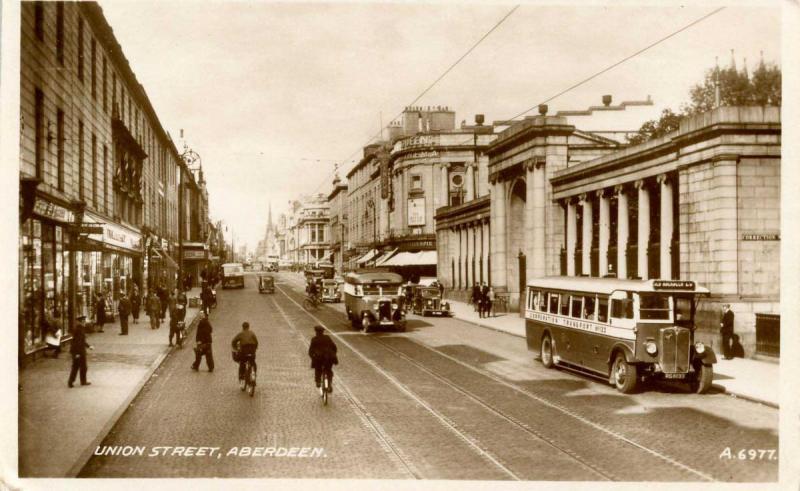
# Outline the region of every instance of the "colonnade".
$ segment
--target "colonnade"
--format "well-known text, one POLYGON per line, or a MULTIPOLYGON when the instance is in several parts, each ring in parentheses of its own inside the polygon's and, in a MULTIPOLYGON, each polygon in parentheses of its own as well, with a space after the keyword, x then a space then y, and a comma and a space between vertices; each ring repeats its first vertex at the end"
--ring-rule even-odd
POLYGON ((636 275, 643 279, 649 279, 649 261, 648 254, 651 231, 651 188, 658 185, 660 200, 659 205, 659 277, 670 279, 678 272, 672 270, 673 259, 672 254, 678 252, 672 250, 675 217, 674 210, 675 175, 662 174, 653 179, 639 179, 630 185, 617 185, 613 188, 603 189, 566 199, 566 275, 592 275, 592 246, 594 227, 598 226, 598 253, 599 273, 602 277, 609 271, 608 254, 611 243, 610 217, 610 202, 613 194, 617 198, 616 235, 617 252, 616 259, 617 266, 616 277, 627 278, 631 272, 628 269, 628 247, 630 235, 630 212, 629 197, 636 192, 637 204, 636 275), (576 270, 577 230, 577 212, 579 205, 582 211, 581 258, 580 272, 576 270), (593 207, 599 205, 598 222, 593 222, 593 207))

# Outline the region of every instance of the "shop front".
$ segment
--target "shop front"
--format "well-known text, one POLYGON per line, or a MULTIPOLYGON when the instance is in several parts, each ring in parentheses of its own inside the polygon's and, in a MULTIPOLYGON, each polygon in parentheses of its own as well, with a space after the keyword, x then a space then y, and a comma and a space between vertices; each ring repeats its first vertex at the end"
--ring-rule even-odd
POLYGON ((80 274, 76 292, 76 315, 86 315, 87 319, 93 322, 95 317, 95 304, 98 294, 102 294, 106 300, 107 317, 115 319, 117 303, 122 292, 130 293, 135 283, 141 291, 142 277, 141 235, 137 230, 115 223, 104 223, 105 219, 87 211, 84 221, 87 225, 94 224, 102 226, 103 234, 89 234, 87 242, 96 246, 97 250, 81 251, 76 252, 76 262, 80 274))
POLYGON ((19 317, 18 321, 19 337, 20 361, 45 347, 46 319, 55 324, 59 324, 65 334, 68 323, 68 295, 69 275, 68 228, 75 218, 73 211, 66 206, 41 196, 35 196, 31 216, 26 218, 20 223, 19 246, 18 280, 19 317))
POLYGON ((186 286, 190 287, 201 285, 201 273, 204 267, 208 264, 209 258, 209 252, 206 244, 199 242, 183 242, 183 271, 184 277, 189 277, 190 279, 186 286))
POLYGON ((177 274, 178 267, 177 262, 173 259, 174 247, 170 247, 169 241, 156 235, 149 235, 145 243, 143 264, 144 262, 144 280, 148 290, 157 286, 158 284, 163 283, 167 289, 171 291, 175 286, 175 278, 177 274))

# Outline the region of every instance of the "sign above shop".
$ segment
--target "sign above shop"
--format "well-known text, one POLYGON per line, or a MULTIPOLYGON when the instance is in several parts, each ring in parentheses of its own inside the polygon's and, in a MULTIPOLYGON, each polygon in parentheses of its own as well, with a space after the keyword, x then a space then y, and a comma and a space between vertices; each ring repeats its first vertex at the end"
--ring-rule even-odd
POLYGON ((70 222, 74 221, 74 215, 72 211, 64 207, 37 197, 34 206, 34 213, 42 217, 65 222, 70 222))
MULTIPOLYGON (((102 233, 94 233, 88 236, 91 239, 109 245, 140 252, 141 248, 141 234, 137 232, 112 223, 102 223, 102 233)), ((103 221, 98 217, 92 216, 94 223, 99 224, 103 221)), ((91 221, 87 220, 86 225, 92 225, 91 221)))
POLYGON ((184 250, 183 255, 184 259, 205 259, 206 257, 206 251, 204 250, 184 250))

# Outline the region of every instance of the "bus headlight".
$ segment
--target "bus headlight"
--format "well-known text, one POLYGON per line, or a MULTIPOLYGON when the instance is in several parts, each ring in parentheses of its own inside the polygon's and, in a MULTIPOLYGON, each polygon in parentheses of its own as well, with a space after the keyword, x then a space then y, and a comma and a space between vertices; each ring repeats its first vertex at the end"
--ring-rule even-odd
POLYGON ((392 303, 391 306, 393 310, 399 309, 398 308, 398 304, 394 303, 392 303))
POLYGON ((651 341, 647 341, 645 344, 645 350, 648 354, 652 356, 656 354, 657 352, 657 346, 655 342, 651 341))
POLYGON ((695 345, 695 349, 696 353, 701 354, 703 354, 705 350, 705 347, 703 343, 701 342, 696 342, 695 345))

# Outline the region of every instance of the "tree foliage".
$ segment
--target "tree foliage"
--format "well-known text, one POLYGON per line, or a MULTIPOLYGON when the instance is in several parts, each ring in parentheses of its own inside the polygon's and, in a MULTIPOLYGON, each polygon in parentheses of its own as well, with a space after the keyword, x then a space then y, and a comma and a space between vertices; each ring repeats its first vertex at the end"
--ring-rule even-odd
POLYGON ((626 137, 629 144, 637 144, 661 137, 678 129, 680 120, 685 117, 711 110, 715 105, 715 89, 718 80, 720 93, 720 106, 762 106, 766 105, 781 106, 781 68, 773 64, 765 64, 762 60, 751 76, 746 69, 737 70, 734 64, 724 69, 714 68, 706 72, 703 82, 692 87, 690 91, 690 103, 684 105, 678 113, 666 108, 658 119, 646 121, 634 135, 626 137))

